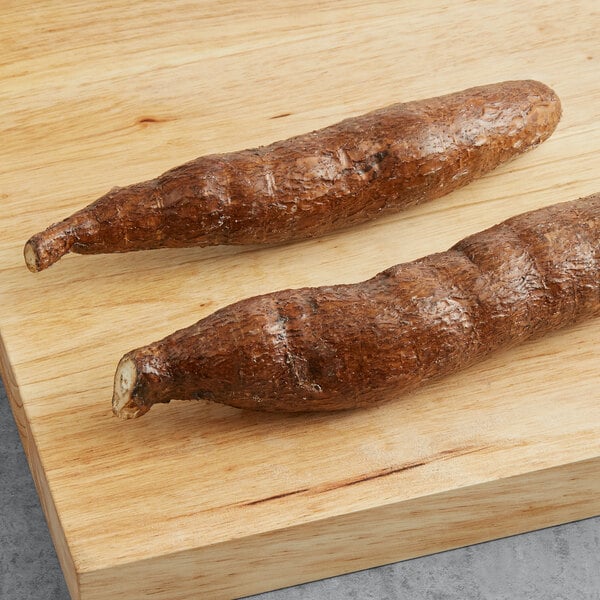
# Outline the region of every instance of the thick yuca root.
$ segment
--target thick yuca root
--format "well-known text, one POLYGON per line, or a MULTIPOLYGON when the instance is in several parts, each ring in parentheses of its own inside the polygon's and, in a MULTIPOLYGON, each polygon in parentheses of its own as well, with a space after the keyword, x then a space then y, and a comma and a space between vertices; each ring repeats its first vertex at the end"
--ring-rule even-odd
POLYGON ((561 116, 561 103, 552 89, 537 81, 509 81, 470 89, 440 97, 394 105, 350 119, 324 129, 254 149, 202 157, 164 173, 156 179, 121 188, 115 188, 89 206, 32 237, 25 248, 27 266, 34 271, 45 269, 69 252, 88 254, 123 252, 155 248, 205 246, 224 244, 268 244, 318 236, 328 232, 360 223, 448 194, 544 141, 552 134, 561 116))
POLYGON ((160 341, 127 354, 118 371, 113 402, 118 415, 139 416, 156 403, 179 399, 206 399, 246 409, 287 412, 348 409, 386 400, 414 389, 433 378, 452 373, 500 349, 600 314, 600 194, 595 195, 523 214, 461 240, 448 251, 389 268, 369 280, 356 284, 281 291, 237 302, 160 341))

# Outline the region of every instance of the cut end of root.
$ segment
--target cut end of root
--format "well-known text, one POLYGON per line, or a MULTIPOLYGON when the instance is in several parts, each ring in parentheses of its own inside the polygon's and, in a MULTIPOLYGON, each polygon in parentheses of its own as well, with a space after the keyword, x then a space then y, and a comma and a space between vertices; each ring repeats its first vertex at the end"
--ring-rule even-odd
POLYGON ((49 267, 70 251, 77 239, 73 232, 73 223, 72 219, 68 219, 52 225, 45 230, 34 235, 26 242, 24 249, 24 256, 25 262, 29 270, 33 272, 39 272, 49 267))
POLYGON ((133 391, 136 385, 138 377, 137 369, 134 361, 128 357, 124 357, 119 364, 115 376, 112 404, 113 413, 121 419, 129 419, 136 418, 146 413, 149 409, 149 407, 138 405, 133 398, 133 391))
POLYGON ((27 268, 32 272, 39 272, 41 269, 38 263, 38 258, 36 250, 32 241, 30 240, 25 244, 24 251, 24 257, 27 268))

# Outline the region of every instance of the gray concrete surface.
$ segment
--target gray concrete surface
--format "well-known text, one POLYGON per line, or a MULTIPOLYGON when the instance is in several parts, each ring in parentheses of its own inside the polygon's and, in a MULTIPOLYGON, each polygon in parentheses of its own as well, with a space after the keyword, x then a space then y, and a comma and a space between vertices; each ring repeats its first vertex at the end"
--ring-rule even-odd
MULTIPOLYGON (((518 600, 600 600, 600 517, 464 548, 285 589, 253 596, 253 600, 518 600)), ((3 387, 0 386, 0 600, 68 600, 68 593, 49 534, 3 387)))

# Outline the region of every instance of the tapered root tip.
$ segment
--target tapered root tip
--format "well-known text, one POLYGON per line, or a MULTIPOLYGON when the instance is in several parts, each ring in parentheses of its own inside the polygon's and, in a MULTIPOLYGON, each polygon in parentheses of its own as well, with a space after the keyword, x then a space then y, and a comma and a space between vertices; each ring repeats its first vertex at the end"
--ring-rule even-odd
POLYGON ((25 262, 29 270, 33 272, 39 272, 51 266, 66 254, 70 252, 77 239, 75 232, 77 222, 72 218, 64 220, 49 227, 45 230, 34 235, 26 242, 24 249, 24 256, 25 262))
POLYGON ((133 397, 133 393, 138 379, 138 372, 134 361, 128 357, 124 357, 120 362, 116 370, 112 403, 112 409, 114 414, 122 419, 129 419, 136 418, 146 413, 150 408, 146 406, 141 406, 137 404, 133 397))

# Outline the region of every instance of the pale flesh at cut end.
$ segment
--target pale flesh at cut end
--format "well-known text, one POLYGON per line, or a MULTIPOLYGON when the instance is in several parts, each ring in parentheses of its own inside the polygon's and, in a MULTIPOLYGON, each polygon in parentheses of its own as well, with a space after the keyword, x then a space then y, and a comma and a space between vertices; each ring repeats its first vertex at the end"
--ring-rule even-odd
POLYGON ((138 378, 138 373, 135 362, 130 357, 125 357, 120 362, 117 368, 115 376, 112 404, 113 413, 121 419, 129 419, 138 417, 146 413, 149 409, 149 407, 138 405, 134 399, 133 394, 138 378))
POLYGON ((33 243, 29 240, 24 247, 24 257, 27 268, 32 272, 37 272, 41 270, 38 265, 37 256, 33 243))

